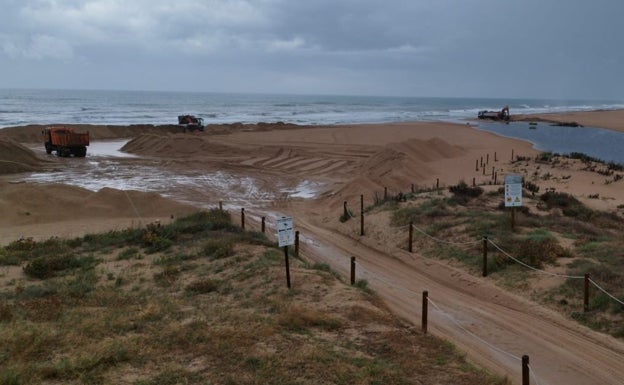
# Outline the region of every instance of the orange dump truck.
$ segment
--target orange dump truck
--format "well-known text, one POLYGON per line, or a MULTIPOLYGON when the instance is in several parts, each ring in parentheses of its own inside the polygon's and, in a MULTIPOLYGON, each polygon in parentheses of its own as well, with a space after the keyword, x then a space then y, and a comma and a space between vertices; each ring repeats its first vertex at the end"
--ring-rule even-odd
POLYGON ((55 127, 47 127, 42 132, 44 139, 44 145, 47 154, 51 154, 53 150, 56 151, 57 155, 63 157, 68 157, 72 155, 76 157, 85 157, 87 150, 86 148, 89 144, 89 133, 77 133, 71 128, 63 126, 59 126, 55 127))

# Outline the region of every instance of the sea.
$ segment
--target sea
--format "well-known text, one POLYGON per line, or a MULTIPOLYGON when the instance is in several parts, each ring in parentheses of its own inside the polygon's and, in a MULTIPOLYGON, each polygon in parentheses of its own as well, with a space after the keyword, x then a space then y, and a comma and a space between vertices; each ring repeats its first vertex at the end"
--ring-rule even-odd
MULTIPOLYGON (((325 125, 422 121, 441 121, 465 123, 483 110, 498 110, 508 105, 511 114, 534 114, 541 113, 624 109, 624 100, 578 100, 467 98, 310 95, 282 95, 196 92, 140 91, 26 89, 0 89, 0 128, 33 124, 96 124, 100 125, 165 124, 177 124, 177 115, 189 114, 204 118, 204 124, 276 122, 292 123, 302 125, 325 125)), ((624 163, 624 155, 618 154, 624 146, 624 135, 607 130, 600 131, 600 143, 588 143, 586 131, 552 128, 546 138, 538 135, 541 127, 529 132, 525 124, 501 125, 478 122, 478 128, 530 141, 540 150, 563 153, 580 152, 608 161, 624 163), (565 146, 558 145, 565 136, 565 146), (606 145, 616 150, 606 149, 606 145)))

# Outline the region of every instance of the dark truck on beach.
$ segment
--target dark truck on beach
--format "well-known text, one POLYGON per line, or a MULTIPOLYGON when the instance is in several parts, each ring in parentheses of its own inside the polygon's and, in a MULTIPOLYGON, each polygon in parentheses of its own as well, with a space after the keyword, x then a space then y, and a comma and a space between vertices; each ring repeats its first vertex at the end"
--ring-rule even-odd
POLYGON ((497 120, 510 121, 509 108, 510 107, 506 106, 504 108, 499 111, 490 111, 486 110, 480 111, 478 113, 478 118, 481 119, 486 119, 497 120))
POLYGON ((49 154, 56 150, 57 155, 63 157, 68 157, 72 155, 76 157, 85 157, 89 143, 89 133, 77 133, 71 128, 63 126, 57 126, 53 127, 47 127, 42 132, 46 153, 49 154))
POLYGON ((203 118, 199 118, 192 115, 178 115, 178 121, 179 125, 184 128, 184 131, 204 131, 203 118))

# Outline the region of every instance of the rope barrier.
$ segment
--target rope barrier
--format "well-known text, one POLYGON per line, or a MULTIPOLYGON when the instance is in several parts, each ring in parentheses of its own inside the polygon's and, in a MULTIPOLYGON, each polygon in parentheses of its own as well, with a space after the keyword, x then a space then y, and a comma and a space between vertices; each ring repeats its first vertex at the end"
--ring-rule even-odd
MULTIPOLYGON (((491 349, 495 351, 511 358, 517 361, 522 361, 522 358, 504 350, 496 346, 468 330, 453 318, 449 313, 445 311, 439 306, 429 297, 427 297, 427 301, 432 304, 432 306, 448 319, 457 327, 462 331, 491 349)), ((384 279, 372 276, 369 270, 359 262, 358 265, 362 266, 363 274, 366 276, 383 283, 392 288, 415 295, 420 295, 421 293, 415 291, 392 283, 384 279)), ((530 373, 536 385, 541 385, 534 370, 529 366, 530 373)))
MULTIPOLYGON (((416 226, 412 225, 414 229, 415 229, 420 233, 425 236, 439 243, 441 243, 449 245, 462 246, 476 244, 482 241, 482 240, 463 242, 454 242, 448 241, 432 236, 416 226)), ((408 226, 410 225, 405 225, 408 226)))
MULTIPOLYGON (((381 282, 394 289, 405 292, 409 294, 418 295, 420 295, 420 293, 416 291, 397 285, 381 278, 375 277, 374 277, 364 266, 362 270, 363 270, 362 275, 366 276, 370 278, 381 282)), ((362 266, 360 262, 356 263, 361 266, 362 266)))
MULTIPOLYGON (((432 306, 442 314, 461 330, 473 338, 484 344, 493 350, 509 357, 517 361, 522 361, 522 358, 506 351, 490 343, 464 327, 452 317, 449 313, 445 311, 432 300, 431 297, 427 297, 427 301, 432 304, 432 306)), ((357 264, 363 267, 363 274, 373 279, 381 282, 392 288, 412 294, 416 295, 420 295, 421 293, 415 291, 392 283, 384 279, 372 276, 372 274, 360 263, 357 264)), ((536 385, 541 385, 533 368, 529 364, 529 368, 532 378, 536 385)))
MULTIPOLYGON (((585 277, 548 272, 548 271, 536 268, 525 263, 514 257, 504 250, 490 239, 486 240, 505 256, 524 267, 539 273, 556 277, 571 279, 584 279, 585 277)), ((444 240, 433 236, 427 233, 427 232, 412 224, 412 227, 421 234, 431 239, 436 242, 453 246, 466 246, 476 244, 483 241, 482 240, 463 242, 453 242, 444 240)), ((620 304, 624 306, 624 302, 608 292, 597 284, 597 283, 590 279, 589 281, 601 291, 620 304)), ((405 225, 398 228, 403 229, 408 227, 411 225, 405 225)))
POLYGON ((448 313, 444 311, 431 300, 431 298, 427 298, 428 302, 429 302, 440 312, 445 316, 454 324, 463 331, 471 336, 489 347, 494 350, 518 361, 522 361, 521 357, 516 356, 504 350, 493 345, 482 338, 471 332, 464 327, 460 324, 451 316, 448 313))
MULTIPOLYGON (((584 276, 578 276, 554 273, 539 269, 529 265, 512 256, 491 240, 488 237, 487 241, 491 244, 504 255, 519 264, 538 273, 558 277, 570 279, 584 279, 584 276)), ((470 245, 481 242, 482 240, 457 243, 443 240, 427 233, 423 230, 412 224, 413 228, 423 235, 439 243, 456 246, 463 246, 470 245)), ((624 302, 608 292, 591 279, 588 280, 601 291, 615 301, 624 306, 624 302)), ((400 227, 402 229, 408 227, 410 225, 407 225, 400 227)))
POLYGON ((584 279, 584 276, 574 276, 555 273, 549 272, 544 270, 538 269, 523 262, 515 258, 505 251, 492 241, 489 238, 488 241, 490 243, 503 254, 517 263, 527 268, 540 273, 553 276, 566 278, 573 279, 584 279))
POLYGON ((136 215, 139 219, 141 223, 144 223, 143 219, 139 213, 137 208, 128 194, 127 190, 123 190, 125 195, 127 198, 134 211, 136 215))
POLYGON ((535 373, 530 365, 527 365, 529 369, 532 378, 533 378, 535 385, 540 385, 540 382, 539 382, 537 377, 535 373))
POLYGON ((590 278, 589 277, 589 282, 590 282, 597 288, 605 294, 617 302, 622 305, 624 305, 624 302, 623 302, 611 294, 609 293, 590 278))

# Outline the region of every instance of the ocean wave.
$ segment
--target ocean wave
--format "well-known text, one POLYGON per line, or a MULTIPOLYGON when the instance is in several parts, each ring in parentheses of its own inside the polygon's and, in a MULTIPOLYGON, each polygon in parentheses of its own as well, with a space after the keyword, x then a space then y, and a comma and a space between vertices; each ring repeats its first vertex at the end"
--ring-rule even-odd
POLYGON ((533 99, 510 99, 447 98, 336 96, 307 96, 162 92, 96 91, 0 91, 0 127, 29 124, 47 124, 53 122, 125 125, 130 124, 168 124, 177 123, 177 115, 190 114, 205 118, 205 123, 251 123, 274 121, 303 124, 323 124, 376 123, 425 120, 457 121, 476 117, 480 110, 498 110, 509 104, 511 114, 539 114, 553 112, 563 112, 624 109, 624 101, 561 101, 533 99))

